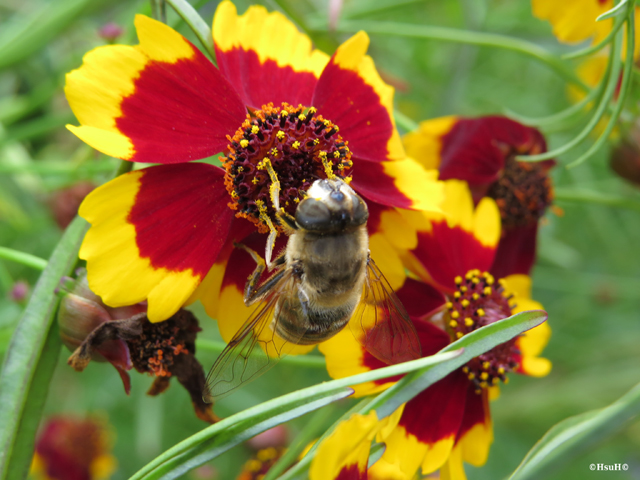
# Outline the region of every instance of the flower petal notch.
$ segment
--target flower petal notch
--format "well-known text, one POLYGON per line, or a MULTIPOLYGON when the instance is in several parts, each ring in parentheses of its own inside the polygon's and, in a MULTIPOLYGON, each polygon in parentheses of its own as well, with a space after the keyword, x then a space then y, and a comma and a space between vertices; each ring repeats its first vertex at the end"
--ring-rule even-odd
POLYGON ((78 137, 96 149, 108 155, 127 160, 146 163, 177 163, 208 157, 222 151, 227 145, 226 134, 235 130, 245 117, 244 104, 229 83, 202 53, 187 40, 168 26, 139 14, 135 21, 140 43, 134 47, 119 45, 98 47, 85 55, 82 67, 67 74, 65 93, 72 109, 81 125, 67 127, 78 137))

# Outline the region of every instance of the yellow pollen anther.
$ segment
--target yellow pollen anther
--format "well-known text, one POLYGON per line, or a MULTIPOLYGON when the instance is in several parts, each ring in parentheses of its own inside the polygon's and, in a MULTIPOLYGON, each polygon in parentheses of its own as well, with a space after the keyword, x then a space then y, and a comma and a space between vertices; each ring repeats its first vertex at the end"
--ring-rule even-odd
POLYGON ((468 307, 470 303, 467 299, 463 299, 461 302, 461 304, 463 308, 467 308, 468 307))
POLYGON ((260 129, 259 128, 257 125, 253 125, 251 129, 251 133, 255 135, 256 134, 258 133, 260 129))
POLYGON ((275 148, 272 148, 269 152, 272 156, 277 157, 279 152, 278 152, 277 148, 273 147, 275 148))
POLYGON ((312 107, 309 108, 308 112, 314 114, 318 111, 317 110, 316 108, 312 106, 312 107))
POLYGON ((450 310, 453 308, 453 303, 451 302, 447 302, 446 304, 446 308, 450 310))
POLYGON ((480 308, 477 311, 477 315, 480 317, 484 316, 485 314, 484 310, 480 308))
POLYGON ((244 171, 244 167, 243 166, 239 166, 241 167, 238 167, 237 171, 240 172, 240 173, 244 171))
POLYGON ((270 447, 265 449, 258 451, 257 456, 258 460, 265 462, 274 459, 277 455, 277 451, 274 447, 270 447))
POLYGON ((246 148, 249 144, 249 141, 246 139, 242 139, 239 143, 242 148, 246 148))
POLYGON ((507 384, 509 383, 509 378, 507 377, 505 377, 503 381, 506 385, 507 384))
POLYGON ((260 181, 258 177, 257 176, 252 179, 252 183, 255 185, 256 184, 260 182, 258 181, 260 181))
POLYGON ((473 278, 472 279, 472 283, 475 285, 479 283, 480 279, 476 277, 475 277, 473 278))
POLYGON ((471 280, 473 277, 473 273, 474 272, 471 271, 467 272, 465 276, 466 280, 471 280))
POLYGON ((461 297, 461 293, 459 292, 454 292, 454 298, 459 299, 461 297))
POLYGON ((469 368, 466 366, 465 365, 462 369, 462 370, 464 373, 468 373, 469 372, 469 368))
POLYGON ((488 296, 489 295, 492 293, 492 288, 488 286, 483 289, 483 294, 488 296))
POLYGON ((489 361, 486 361, 482 363, 482 368, 486 370, 488 370, 490 368, 491 364, 489 361))
POLYGON ((451 320, 449 323, 450 327, 453 328, 457 328, 458 324, 458 322, 454 320, 451 320))
POLYGON ((345 178, 342 180, 349 185, 352 181, 352 176, 349 176, 345 178))
POLYGON ((464 320, 466 326, 469 327, 473 326, 474 323, 472 319, 468 317, 464 320))
POLYGON ((324 122, 323 122, 326 127, 330 126, 331 125, 331 121, 329 120, 324 120, 324 122))
POLYGON ((233 191, 231 193, 231 197, 234 198, 238 198, 238 196, 237 192, 233 191))
POLYGON ((320 143, 319 138, 318 140, 317 138, 313 140, 313 144, 316 145, 318 145, 320 143))
POLYGON ((476 301, 480 298, 478 293, 473 293, 472 295, 472 299, 476 301))
POLYGON ((488 387, 488 383, 485 381, 481 381, 480 384, 480 386, 484 388, 488 387))
POLYGON ((499 378, 497 377, 493 377, 491 381, 492 384, 495 385, 499 382, 499 378))
POLYGON ((298 149, 300 146, 300 142, 298 141, 294 141, 292 145, 293 150, 294 149, 298 149))
POLYGON ((468 288, 467 287, 463 285, 464 286, 460 286, 460 291, 464 293, 467 292, 468 288))
POLYGON ((336 150, 333 154, 334 158, 339 158, 340 156, 340 152, 336 150))
POLYGON ((303 114, 301 114, 297 116, 298 120, 302 121, 306 120, 306 116, 303 114))
POLYGON ((286 110, 282 110, 280 115, 283 117, 285 117, 289 115, 289 112, 286 110))
POLYGON ((299 203, 300 201, 301 200, 297 197, 296 196, 293 200, 295 203, 299 203))
POLYGON ((469 373, 468 375, 468 379, 471 380, 473 380, 475 378, 475 374, 473 373, 469 373))
POLYGON ((282 140, 284 139, 285 135, 286 134, 282 131, 278 131, 276 134, 277 139, 282 140))
POLYGON ((262 468, 262 462, 256 459, 250 459, 245 465, 247 470, 251 472, 259 472, 262 468))
POLYGON ((459 338, 457 339, 462 338, 463 334, 462 332, 456 332, 456 337, 459 338))
POLYGON ((327 176, 327 178, 332 180, 336 178, 336 176, 333 171, 333 165, 329 160, 327 157, 327 152, 323 151, 319 152, 319 156, 321 160, 324 167, 325 173, 327 176))
POLYGON ((498 374, 500 374, 501 375, 505 373, 505 369, 503 367, 499 367, 497 370, 498 374))
POLYGON ((455 311, 454 310, 451 314, 451 318, 456 319, 458 319, 460 315, 459 312, 455 311))
POLYGON ((488 285, 493 285, 494 283, 494 278, 492 276, 488 276, 486 279, 487 286, 488 285))
POLYGON ((483 372, 480 374, 480 378, 483 380, 487 380, 489 376, 490 375, 486 372, 483 372))

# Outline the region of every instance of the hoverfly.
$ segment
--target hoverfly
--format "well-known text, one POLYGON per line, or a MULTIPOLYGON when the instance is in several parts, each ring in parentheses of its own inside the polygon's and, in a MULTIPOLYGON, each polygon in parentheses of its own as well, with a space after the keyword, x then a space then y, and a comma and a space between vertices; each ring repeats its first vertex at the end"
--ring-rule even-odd
POLYGON ((370 256, 366 223, 369 215, 366 203, 347 183, 336 177, 314 182, 297 208, 293 218, 278 209, 277 196, 274 205, 279 212, 278 220, 291 232, 285 249, 271 264, 270 259, 274 236, 267 243, 266 262, 254 251, 243 245, 235 245, 248 252, 258 265, 246 283, 243 300, 247 306, 261 302, 220 355, 209 372, 204 399, 209 403, 267 371, 284 355, 298 345, 313 345, 329 339, 349 324, 354 335, 370 354, 389 365, 420 358, 421 350, 416 331, 405 309, 370 256), (258 286, 260 278, 266 267, 275 272, 258 286))

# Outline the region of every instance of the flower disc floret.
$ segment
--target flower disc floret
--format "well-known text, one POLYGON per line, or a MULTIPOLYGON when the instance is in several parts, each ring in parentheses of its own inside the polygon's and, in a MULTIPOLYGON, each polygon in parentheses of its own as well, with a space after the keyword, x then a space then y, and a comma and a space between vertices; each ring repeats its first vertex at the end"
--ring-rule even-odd
POLYGON ((222 159, 226 170, 225 185, 231 197, 230 207, 238 211, 236 216, 246 218, 256 224, 261 232, 268 232, 268 227, 262 215, 266 213, 277 226, 274 208, 270 200, 270 192, 275 179, 280 183, 279 205, 290 215, 294 215, 297 204, 304 198, 305 193, 315 180, 331 177, 339 177, 347 180, 352 166, 351 153, 346 143, 339 134, 339 126, 317 114, 316 108, 299 105, 295 108, 285 102, 278 108, 271 103, 258 110, 250 113, 233 137, 229 137, 228 155, 222 159))
MULTIPOLYGON (((497 280, 489 273, 475 269, 468 271, 464 277, 460 276, 455 278, 456 290, 446 305, 449 330, 451 337, 455 340, 482 327, 508 317, 512 315, 512 307, 509 303, 511 296, 505 292, 502 282, 497 280)), ((507 382, 506 373, 516 370, 519 365, 518 360, 520 353, 516 345, 516 339, 512 339, 469 361, 463 370, 469 379, 475 384, 477 393, 481 393, 481 389, 496 384, 500 381, 507 382)))
POLYGON ((505 162, 503 173, 488 189, 487 196, 495 199, 500 211, 503 224, 506 229, 534 224, 543 216, 546 210, 551 204, 553 200, 553 188, 547 172, 548 168, 538 163, 530 162, 521 162, 509 157, 505 162))

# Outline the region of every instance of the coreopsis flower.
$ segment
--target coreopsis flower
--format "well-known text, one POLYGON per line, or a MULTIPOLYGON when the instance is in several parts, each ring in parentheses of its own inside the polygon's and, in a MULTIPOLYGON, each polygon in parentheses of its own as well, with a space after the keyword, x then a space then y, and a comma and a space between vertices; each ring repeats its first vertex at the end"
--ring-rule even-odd
MULTIPOLYGON (((499 279, 490 273, 497 253, 500 234, 500 219, 498 207, 493 199, 483 198, 474 210, 472 195, 463 181, 447 181, 442 214, 404 213, 406 220, 419 226, 416 244, 403 254, 407 265, 416 278, 407 278, 397 293, 413 321, 421 344, 423 356, 433 355, 452 342, 477 329, 522 311, 541 309, 541 305, 530 298, 531 278, 522 274, 509 274, 499 279)), ((419 469, 425 475, 440 469, 441 479, 465 479, 463 462, 479 465, 485 464, 492 441, 492 427, 488 400, 497 394, 498 384, 507 381, 511 372, 535 376, 544 376, 550 371, 550 361, 539 356, 550 335, 550 328, 544 323, 539 326, 477 357, 420 393, 394 414, 398 419, 378 434, 377 441, 385 443, 386 449, 380 460, 372 466, 369 473, 372 478, 399 478, 412 478, 419 469)), ((318 347, 326 357, 328 373, 335 379, 383 367, 383 363, 364 350, 350 332, 342 332, 318 347)), ((355 394, 359 396, 379 392, 391 386, 399 378, 391 378, 354 386, 355 394)))
MULTIPOLYGON (((561 3, 550 0, 532 0, 533 15, 540 19, 549 21, 553 28, 553 33, 561 43, 577 43, 590 40, 593 45, 599 44, 610 32, 613 26, 614 19, 610 18, 596 22, 597 17, 610 10, 615 6, 614 0, 566 0, 561 3)), ((640 19, 640 9, 635 6, 635 19, 636 25, 640 19)), ((636 46, 640 37, 640 32, 636 32, 636 46)), ((637 48, 633 56, 639 55, 637 48)), ((623 45, 627 44, 625 39, 623 45)))
POLYGON ((31 468, 31 476, 38 480, 108 480, 115 470, 117 465, 116 459, 111 455, 112 441, 111 436, 103 421, 91 418, 82 419, 69 416, 60 415, 48 419, 43 426, 36 441, 34 456, 31 468))
POLYGON ((502 235, 492 270, 495 275, 502 276, 513 272, 529 274, 535 259, 537 230, 540 219, 552 202, 553 192, 549 171, 555 164, 555 159, 538 162, 526 162, 515 160, 517 155, 533 155, 546 152, 547 148, 545 140, 539 131, 502 116, 488 116, 473 118, 450 116, 421 122, 418 130, 404 136, 404 143, 408 154, 419 161, 427 168, 438 168, 440 180, 458 179, 466 181, 471 189, 476 204, 484 197, 494 198, 499 208, 502 220, 502 235))
MULTIPOLYGON (((91 288, 113 307, 148 301, 148 317, 153 323, 169 318, 184 304, 200 298, 210 316, 226 323, 225 314, 233 315, 233 322, 242 322, 248 314, 241 297, 246 277, 242 266, 230 273, 242 272, 242 280, 223 278, 235 242, 252 243, 257 251, 264 251, 265 233, 280 230, 270 196, 279 182, 279 205, 291 215, 314 180, 334 175, 351 181, 351 186, 371 204, 418 209, 436 208, 442 192, 433 175, 406 157, 392 117, 393 89, 381 80, 370 57, 366 55, 369 38, 361 31, 341 45, 332 57, 312 48, 311 41, 280 13, 268 13, 263 7, 253 6, 239 17, 233 4, 226 0, 218 6, 212 26, 217 67, 183 36, 161 23, 138 14, 135 21, 140 45, 99 47, 85 55, 83 66, 67 75, 66 96, 81 125, 67 127, 82 140, 106 154, 134 162, 162 164, 120 176, 88 195, 79 212, 91 225, 79 254, 87 263, 91 288), (222 164, 188 162, 219 154, 222 164), (231 288, 234 302, 231 308, 223 290, 231 288)), ((245 253, 239 261, 252 269, 252 259, 245 253)), ((237 329, 237 324, 222 334, 227 340, 237 329)))
POLYGON ((58 314, 58 322, 63 343, 73 352, 67 362, 77 371, 83 371, 92 360, 102 362, 107 361, 115 367, 121 377, 126 395, 130 393, 130 378, 128 373, 132 368, 155 377, 154 382, 148 392, 149 395, 158 395, 168 388, 172 377, 176 377, 189 393, 196 415, 201 419, 210 423, 217 421, 211 407, 202 400, 202 393, 205 383, 205 372, 195 357, 195 339, 200 330, 197 319, 191 312, 181 309, 165 322, 153 324, 147 318, 147 306, 143 303, 130 306, 113 308, 108 306, 89 288, 84 270, 80 269, 77 280, 64 278, 59 292, 63 295, 58 314))
POLYGON ((282 457, 286 450, 284 447, 268 447, 259 450, 244 464, 240 473, 236 478, 236 480, 262 480, 272 466, 282 457))

